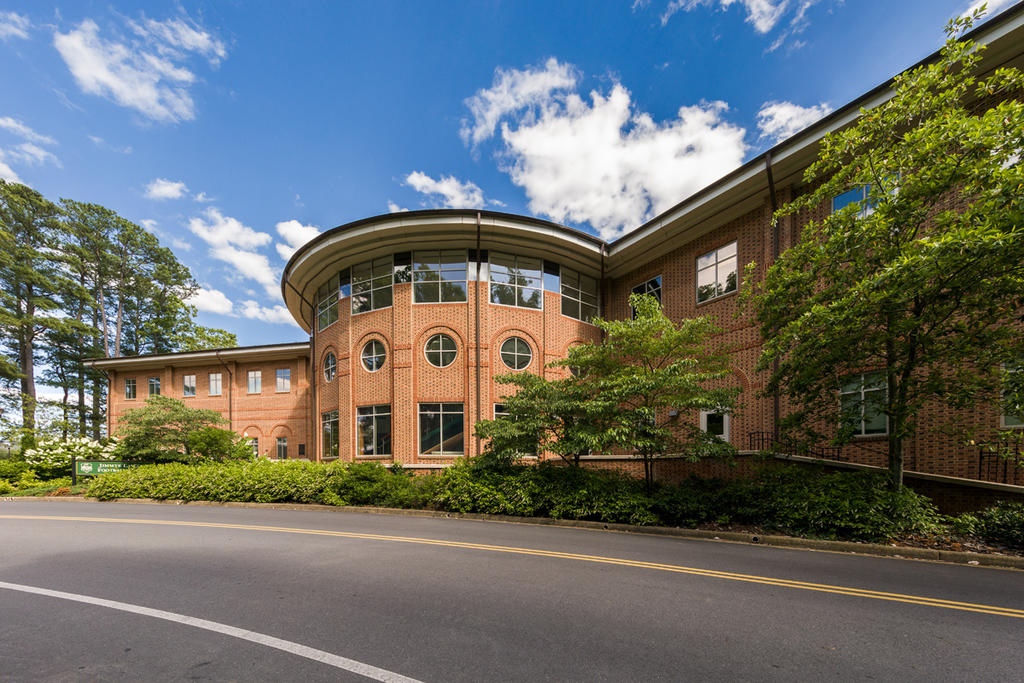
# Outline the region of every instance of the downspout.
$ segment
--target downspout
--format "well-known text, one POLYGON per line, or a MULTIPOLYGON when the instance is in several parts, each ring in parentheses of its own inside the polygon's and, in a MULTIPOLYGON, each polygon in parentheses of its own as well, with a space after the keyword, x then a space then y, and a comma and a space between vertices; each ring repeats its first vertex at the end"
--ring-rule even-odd
MULTIPOLYGON (((772 265, 776 262, 780 254, 779 226, 775 219, 775 215, 778 210, 778 204, 773 175, 771 151, 765 154, 765 168, 768 182, 770 203, 772 215, 769 221, 769 226, 772 233, 772 265)), ((773 420, 772 425, 773 445, 779 441, 779 425, 781 414, 779 390, 776 388, 772 396, 772 404, 773 420)), ((777 357, 773 362, 773 375, 779 371, 779 361, 777 357)))
POLYGON ((218 360, 229 376, 228 393, 228 408, 229 430, 234 432, 233 413, 233 372, 227 363, 223 361, 220 355, 220 350, 215 350, 215 354, 218 360))
MULTIPOLYGON (((482 403, 481 396, 481 360, 480 329, 480 284, 481 262, 481 214, 478 210, 476 217, 476 281, 474 285, 475 315, 476 373, 476 416, 478 421, 482 419, 481 407, 482 403)), ((475 454, 480 456, 481 448, 481 437, 476 436, 475 454)))
MULTIPOLYGON (((606 244, 602 241, 600 246, 601 248, 600 271, 601 295, 599 305, 598 316, 602 316, 606 297, 606 293, 608 288, 605 278, 606 244)), ((603 341, 606 335, 602 327, 601 333, 601 337, 603 341)))
POLYGON ((284 282, 310 310, 310 360, 308 372, 310 392, 311 411, 310 415, 309 446, 305 458, 318 461, 320 451, 318 445, 319 432, 317 428, 318 406, 316 400, 317 395, 316 388, 317 376, 316 355, 316 342, 317 324, 315 307, 291 283, 286 274, 284 282))

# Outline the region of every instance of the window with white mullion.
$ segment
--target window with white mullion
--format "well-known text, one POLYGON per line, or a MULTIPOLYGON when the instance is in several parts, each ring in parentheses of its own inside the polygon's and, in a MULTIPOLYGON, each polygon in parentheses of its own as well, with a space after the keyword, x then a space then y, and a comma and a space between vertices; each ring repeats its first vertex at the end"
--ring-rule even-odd
POLYGON ((355 314, 392 306, 393 302, 393 292, 394 270, 391 256, 387 256, 353 266, 351 270, 351 312, 355 314))

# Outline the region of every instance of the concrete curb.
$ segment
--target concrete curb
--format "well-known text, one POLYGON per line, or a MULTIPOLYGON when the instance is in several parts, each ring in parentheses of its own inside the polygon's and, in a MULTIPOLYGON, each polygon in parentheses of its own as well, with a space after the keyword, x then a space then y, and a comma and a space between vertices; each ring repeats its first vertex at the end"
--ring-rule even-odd
POLYGON ((0 498, 4 501, 73 502, 88 503, 111 502, 130 504, 151 504, 246 508, 280 510, 310 510, 469 520, 586 529, 699 540, 751 544, 784 548, 843 553, 940 562, 978 566, 1024 570, 1024 557, 995 554, 964 552, 842 541, 834 541, 775 535, 752 535, 746 533, 608 523, 590 521, 519 517, 478 513, 465 513, 412 509, 311 504, 197 501, 142 499, 127 498, 103 501, 94 498, 53 496, 55 497, 14 497, 0 498))

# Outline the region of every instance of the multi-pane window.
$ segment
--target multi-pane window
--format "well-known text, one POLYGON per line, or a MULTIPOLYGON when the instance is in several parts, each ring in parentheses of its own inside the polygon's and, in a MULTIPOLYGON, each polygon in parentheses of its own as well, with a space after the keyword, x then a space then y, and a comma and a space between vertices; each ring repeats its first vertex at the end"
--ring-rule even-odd
POLYGON ((380 369, 384 365, 386 358, 386 350, 384 344, 378 340, 372 340, 366 343, 361 352, 361 361, 364 367, 367 371, 374 372, 380 369))
MULTIPOLYGON (((631 294, 648 294, 654 297, 660 304, 662 300, 662 279, 660 275, 636 286, 631 289, 631 294)), ((637 312, 631 306, 631 317, 635 318, 637 312)))
POLYGON ((250 394, 257 394, 261 393, 261 379, 262 375, 261 370, 249 370, 247 373, 247 392, 250 394))
POLYGON ((357 454, 361 456, 386 456, 391 455, 391 406, 386 405, 379 405, 358 407, 356 420, 357 438, 357 454))
POLYGON ((328 352, 324 358, 323 371, 325 379, 328 382, 332 381, 336 374, 337 366, 336 357, 332 352, 328 352))
POLYGON ((125 391, 125 399, 136 399, 136 379, 132 378, 130 379, 125 379, 124 387, 125 391))
POLYGON ((419 437, 420 453, 424 455, 464 455, 464 409, 462 403, 420 403, 419 408, 419 437))
POLYGON ((702 255, 697 258, 696 266, 697 270, 697 302, 703 302, 737 290, 737 241, 732 242, 702 255))
POLYGON ((495 420, 499 419, 504 418, 509 416, 507 405, 503 403, 493 403, 493 416, 495 420))
POLYGON ((353 266, 351 270, 351 286, 352 290, 351 305, 351 312, 355 314, 391 306, 393 302, 393 265, 391 256, 387 256, 353 266))
POLYGON ((1024 367, 1018 365, 1004 367, 1003 409, 1000 422, 1000 428, 1015 429, 1024 427, 1024 373, 1024 367))
POLYGON ((250 445, 253 457, 259 457, 259 442, 258 437, 250 437, 250 445))
POLYGON ((490 296, 491 303, 535 309, 543 309, 543 288, 542 263, 541 259, 531 258, 495 252, 491 252, 489 260, 490 296))
POLYGON ((221 373, 209 373, 208 379, 209 383, 209 396, 220 396, 222 392, 221 373))
POLYGON ((196 375, 192 374, 188 375, 183 375, 183 397, 192 397, 196 396, 196 375))
POLYGON ((337 458, 339 454, 339 427, 338 418, 339 412, 336 410, 322 413, 321 419, 322 431, 322 449, 321 453, 323 459, 337 458))
POLYGON ((521 370, 529 366, 532 359, 532 352, 528 343, 524 340, 518 337, 511 337, 502 343, 500 350, 500 355, 503 362, 508 368, 515 370, 521 370))
POLYGON ((276 455, 277 459, 288 459, 288 450, 287 437, 277 437, 276 442, 276 455))
POLYGON ((317 324, 320 331, 337 321, 338 317, 339 283, 339 276, 336 275, 318 289, 317 296, 317 324))
POLYGON ((290 369, 285 368, 283 369, 276 369, 275 374, 276 385, 274 390, 277 392, 290 392, 290 369))
POLYGON ((457 355, 457 346, 454 340, 448 335, 441 333, 431 336, 426 343, 424 350, 425 357, 430 364, 436 367, 446 367, 454 362, 457 355))
POLYGON ((868 215, 874 211, 874 205, 869 201, 870 189, 870 185, 865 184, 853 188, 833 197, 832 204, 832 211, 837 212, 846 207, 860 201, 859 215, 864 216, 868 215))
POLYGON ((467 298, 467 252, 463 250, 436 250, 434 251, 416 251, 413 256, 413 295, 415 303, 465 302, 467 298))
POLYGON ((724 441, 729 442, 729 437, 730 417, 728 413, 715 411, 701 411, 700 416, 700 426, 701 430, 711 435, 718 437, 724 441))
POLYGON ((561 267, 561 311, 563 315, 587 322, 598 314, 598 283, 596 279, 581 274, 576 271, 563 267, 561 267))
POLYGON ((160 395, 160 377, 149 377, 148 380, 148 394, 151 396, 160 395))
POLYGON ((840 411, 843 425, 849 428, 855 436, 886 434, 888 430, 888 419, 884 412, 887 393, 885 377, 881 372, 858 373, 846 378, 840 386, 840 411))

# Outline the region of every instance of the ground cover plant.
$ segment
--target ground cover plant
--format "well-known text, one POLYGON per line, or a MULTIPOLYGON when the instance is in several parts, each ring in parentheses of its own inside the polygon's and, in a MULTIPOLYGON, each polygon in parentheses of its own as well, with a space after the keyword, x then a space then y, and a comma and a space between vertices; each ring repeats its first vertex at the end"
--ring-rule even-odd
POLYGON ((88 485, 87 495, 104 500, 126 498, 377 506, 633 524, 705 528, 740 528, 818 538, 872 542, 962 534, 1002 547, 1024 549, 1024 504, 1006 504, 954 519, 941 516, 927 498, 906 488, 894 491, 884 486, 884 474, 857 472, 829 472, 786 465, 767 466, 750 478, 731 480, 693 478, 675 485, 659 485, 648 495, 643 481, 617 474, 547 463, 536 466, 481 467, 463 462, 434 475, 414 476, 399 466, 392 470, 376 463, 328 463, 252 461, 242 462, 148 465, 100 476, 88 485))

